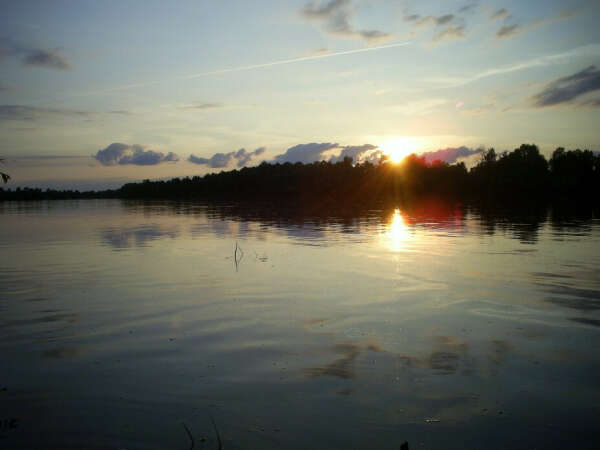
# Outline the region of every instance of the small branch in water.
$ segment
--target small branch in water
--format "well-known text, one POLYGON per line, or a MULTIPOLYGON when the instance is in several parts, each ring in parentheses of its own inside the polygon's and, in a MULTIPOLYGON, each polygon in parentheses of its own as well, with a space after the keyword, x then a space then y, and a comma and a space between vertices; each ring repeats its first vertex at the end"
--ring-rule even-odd
POLYGON ((209 416, 215 430, 216 436, 217 436, 218 446, 218 450, 223 450, 223 447, 219 432, 213 417, 209 413, 209 416))
POLYGON ((243 259, 244 255, 244 253, 241 247, 242 246, 238 246, 238 242, 236 241, 234 252, 234 260, 236 271, 238 270, 238 266, 239 262, 243 259), (239 252, 239 256, 238 258, 238 254, 239 252))
POLYGON ((190 431, 184 422, 181 422, 184 428, 187 433, 187 434, 190 439, 191 443, 190 450, 192 450, 193 449, 195 444, 194 441, 193 437, 190 431))

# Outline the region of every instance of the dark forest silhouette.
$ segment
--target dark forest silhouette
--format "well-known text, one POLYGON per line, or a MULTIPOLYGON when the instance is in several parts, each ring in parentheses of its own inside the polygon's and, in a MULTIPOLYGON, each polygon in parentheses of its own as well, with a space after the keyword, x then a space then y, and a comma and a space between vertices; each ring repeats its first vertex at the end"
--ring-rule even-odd
POLYGON ((591 151, 556 149, 548 162, 535 144, 524 144, 513 151, 497 154, 493 148, 483 152, 478 163, 468 171, 464 162, 450 164, 439 161, 428 163, 423 156, 410 155, 397 165, 384 157, 377 165, 368 162, 354 164, 350 157, 336 163, 322 161, 309 164, 295 163, 273 164, 265 162, 257 166, 198 176, 159 181, 145 180, 139 183, 129 183, 116 190, 78 192, 26 188, 13 190, 0 189, 0 200, 105 198, 203 200, 267 200, 309 203, 317 201, 322 204, 349 204, 359 202, 386 200, 407 200, 425 195, 476 201, 507 202, 574 198, 597 202, 600 185, 600 156, 591 151))

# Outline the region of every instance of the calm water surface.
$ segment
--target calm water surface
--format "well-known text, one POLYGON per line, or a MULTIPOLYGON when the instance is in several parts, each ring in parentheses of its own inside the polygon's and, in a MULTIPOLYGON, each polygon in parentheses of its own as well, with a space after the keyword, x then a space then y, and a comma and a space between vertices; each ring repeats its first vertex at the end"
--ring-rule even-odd
POLYGON ((188 449, 192 443, 182 423, 188 427, 196 448, 217 449, 213 417, 226 449, 396 449, 407 440, 411 449, 600 448, 600 219, 590 211, 574 215, 548 209, 505 215, 427 201, 413 207, 394 207, 344 214, 277 213, 268 209, 159 202, 143 203, 112 200, 0 204, 0 448, 188 449))

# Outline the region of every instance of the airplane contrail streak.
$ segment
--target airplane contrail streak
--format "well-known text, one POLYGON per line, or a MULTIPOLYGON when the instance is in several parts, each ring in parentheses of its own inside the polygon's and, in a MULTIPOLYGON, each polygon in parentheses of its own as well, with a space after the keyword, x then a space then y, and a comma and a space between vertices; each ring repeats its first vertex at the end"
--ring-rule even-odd
POLYGON ((308 56, 290 59, 237 67, 216 70, 180 76, 175 78, 134 83, 80 94, 70 94, 73 96, 78 96, 99 95, 117 91, 120 91, 149 86, 174 80, 174 79, 185 80, 220 74, 250 70, 314 60, 373 51, 400 47, 410 45, 411 41, 404 42, 365 48, 308 56))
POLYGON ((222 69, 194 74, 180 77, 183 79, 192 79, 212 75, 226 73, 243 71, 280 65, 290 64, 300 62, 320 59, 332 57, 359 53, 405 46, 410 44, 410 42, 403 42, 392 44, 351 50, 325 54, 308 56, 290 59, 237 67, 222 69))

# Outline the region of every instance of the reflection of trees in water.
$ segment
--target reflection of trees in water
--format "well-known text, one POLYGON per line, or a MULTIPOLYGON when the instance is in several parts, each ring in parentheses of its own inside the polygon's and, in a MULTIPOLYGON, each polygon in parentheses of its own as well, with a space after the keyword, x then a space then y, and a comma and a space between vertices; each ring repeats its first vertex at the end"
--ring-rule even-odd
POLYGON ((550 210, 551 223, 554 236, 558 238, 566 234, 570 235, 577 234, 590 234, 592 222, 600 217, 600 208, 582 204, 577 202, 571 202, 565 201, 559 203, 553 204, 550 210))
POLYGON ((494 235, 498 230, 525 244, 534 244, 537 242, 540 229, 544 226, 548 218, 548 207, 544 204, 536 203, 532 204, 512 205, 509 209, 501 206, 493 207, 489 205, 478 205, 472 208, 472 212, 474 216, 479 218, 479 222, 483 233, 490 235, 494 235))
POLYGON ((540 229, 549 223, 555 237, 560 238, 565 235, 586 235, 591 233, 593 220, 600 217, 600 211, 593 205, 574 202, 556 202, 551 204, 535 202, 531 203, 513 204, 509 207, 501 205, 493 207, 489 205, 478 205, 470 208, 473 215, 478 217, 482 232, 492 236, 498 229, 523 243, 533 244, 537 242, 540 229))
MULTIPOLYGON (((408 228, 456 232, 464 229, 467 218, 479 223, 479 233, 492 236, 499 231, 523 243, 532 244, 537 242, 541 228, 549 223, 557 233, 590 233, 593 219, 599 214, 592 206, 582 206, 575 208, 571 205, 554 204, 551 208, 543 202, 513 204, 509 207, 482 203, 467 205, 434 197, 422 197, 401 203, 395 202, 377 202, 358 205, 321 208, 313 203, 279 204, 268 202, 213 203, 162 201, 122 201, 126 209, 145 216, 184 215, 204 219, 193 225, 191 231, 194 236, 209 232, 221 237, 234 236, 241 238, 252 236, 260 239, 264 230, 276 230, 296 240, 308 243, 312 240, 317 245, 326 241, 329 232, 355 236, 376 234, 390 226, 395 214, 401 213, 403 224, 408 228)), ((130 246, 129 241, 137 242, 137 236, 141 245, 155 238, 176 236, 176 232, 148 227, 136 231, 126 230, 120 237, 117 232, 110 235, 116 246, 130 246)))
POLYGON ((142 226, 118 228, 107 228, 101 231, 101 238, 102 242, 115 248, 120 249, 145 246, 155 240, 167 237, 173 239, 178 237, 179 233, 178 229, 174 228, 165 229, 157 225, 140 225, 142 226))

